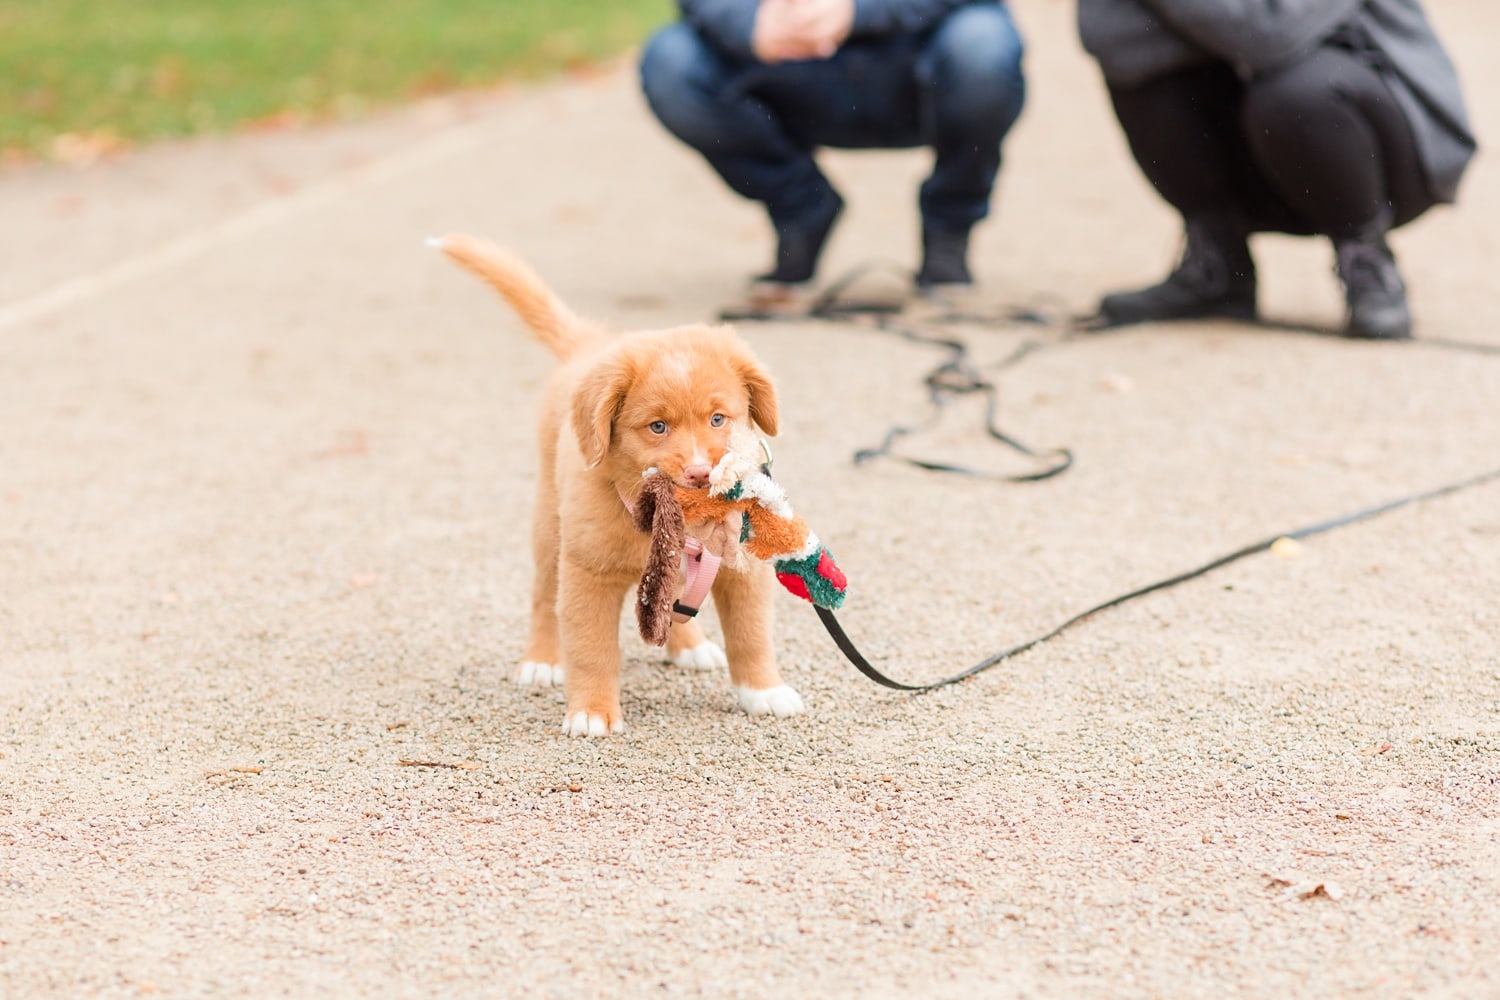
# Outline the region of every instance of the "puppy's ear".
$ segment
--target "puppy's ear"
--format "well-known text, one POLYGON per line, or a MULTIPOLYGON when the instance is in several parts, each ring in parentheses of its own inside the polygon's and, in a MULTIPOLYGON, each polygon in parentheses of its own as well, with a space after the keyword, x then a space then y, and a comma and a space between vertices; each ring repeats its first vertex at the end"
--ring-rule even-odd
POLYGON ((622 359, 612 359, 601 363, 585 374, 575 391, 572 400, 572 425, 587 467, 592 469, 602 461, 610 446, 614 422, 624 402, 631 383, 631 371, 622 359))
POLYGON ((779 404, 775 387, 767 371, 748 351, 743 351, 735 358, 735 368, 747 392, 749 400, 749 415, 754 422, 767 436, 776 437, 779 427, 779 404))

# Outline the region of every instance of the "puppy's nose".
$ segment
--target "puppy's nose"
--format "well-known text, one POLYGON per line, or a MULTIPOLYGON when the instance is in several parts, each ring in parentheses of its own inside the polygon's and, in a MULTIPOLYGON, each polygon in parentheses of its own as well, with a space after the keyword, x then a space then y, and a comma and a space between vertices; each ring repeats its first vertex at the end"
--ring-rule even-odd
POLYGON ((706 463, 696 463, 686 466, 683 470, 683 477, 686 485, 693 488, 699 488, 708 486, 712 467, 706 463))

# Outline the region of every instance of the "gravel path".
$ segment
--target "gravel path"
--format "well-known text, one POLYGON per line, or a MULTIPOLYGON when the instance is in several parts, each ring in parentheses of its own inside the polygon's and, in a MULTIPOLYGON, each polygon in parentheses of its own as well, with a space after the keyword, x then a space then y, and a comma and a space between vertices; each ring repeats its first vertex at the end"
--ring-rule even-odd
MULTIPOLYGON (((427 234, 467 229, 522 251, 580 312, 626 326, 657 326, 707 317, 770 252, 761 220, 655 129, 624 70, 532 91, 426 105, 353 127, 162 146, 84 171, 33 167, 0 175, 0 636, 0 996, 935 996, 1500 996, 1500 485, 1477 488, 1308 541, 1291 557, 1261 555, 1102 615, 964 685, 917 697, 878 690, 844 664, 804 605, 783 600, 778 646, 810 714, 778 723, 736 714, 725 676, 664 667, 634 638, 626 644, 626 737, 594 743, 559 737, 560 697, 508 684, 524 633, 533 398, 549 362, 491 295, 422 246, 427 234)), ((985 363, 1036 337, 1049 347, 999 376, 1002 423, 1031 443, 1072 447, 1078 467, 1042 485, 1003 486, 848 460, 892 422, 924 412, 918 375, 938 353, 849 326, 747 326, 783 389, 778 475, 852 578, 845 625, 870 656, 902 679, 933 679, 1034 634, 1090 604, 1264 537, 1494 467, 1500 357, 1428 345, 1361 345, 1287 330, 1206 325, 1067 340, 1045 325, 958 330, 985 363)), ((1158 276, 1176 250, 1173 223, 1130 166, 1099 84, 1071 35, 1069 3, 1024 3, 1033 93, 975 261, 992 301, 1056 316, 1087 307, 1101 290, 1158 276)), ((1500 347, 1499 166, 1486 155, 1470 175, 1461 209, 1436 213, 1397 239, 1423 336, 1500 347)), ((829 275, 871 257, 910 259, 921 154, 830 155, 851 207, 830 251, 829 275)), ((1334 325, 1341 307, 1326 246, 1267 238, 1259 244, 1267 312, 1288 324, 1334 325)), ((1479 0, 1434 2, 1464 71, 1482 135, 1500 136, 1494 13, 1479 0)), ((962 405, 916 449, 1015 471, 962 405)))

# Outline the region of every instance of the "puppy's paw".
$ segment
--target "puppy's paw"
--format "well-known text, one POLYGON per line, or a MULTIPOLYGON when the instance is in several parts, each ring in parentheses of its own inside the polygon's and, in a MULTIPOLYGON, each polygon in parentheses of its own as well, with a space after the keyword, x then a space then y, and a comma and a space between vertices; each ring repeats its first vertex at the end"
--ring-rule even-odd
POLYGON ((721 647, 712 641, 705 640, 692 648, 680 650, 673 656, 671 662, 678 667, 699 669, 718 668, 727 668, 728 664, 727 658, 721 647))
POLYGON ((531 661, 523 661, 514 673, 515 683, 523 686, 546 687, 561 686, 564 682, 564 668, 560 665, 531 661))
POLYGON ((570 712, 565 715, 561 729, 563 734, 573 738, 584 737, 602 737, 607 735, 624 733, 625 725, 621 715, 617 710, 610 713, 600 713, 584 711, 570 712))
POLYGON ((785 717, 800 714, 805 711, 805 706, 799 694, 791 687, 785 684, 766 689, 756 689, 740 686, 735 689, 740 707, 748 714, 754 716, 772 714, 778 717, 785 717))

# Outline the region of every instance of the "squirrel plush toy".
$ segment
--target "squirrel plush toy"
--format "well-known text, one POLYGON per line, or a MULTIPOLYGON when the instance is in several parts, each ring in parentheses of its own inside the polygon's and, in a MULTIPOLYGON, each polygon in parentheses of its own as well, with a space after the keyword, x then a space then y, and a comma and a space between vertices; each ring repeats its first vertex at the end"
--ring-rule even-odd
MULTIPOLYGON (((645 482, 634 509, 636 527, 652 535, 650 554, 639 585, 638 621, 644 641, 664 646, 672 618, 682 556, 688 545, 687 526, 725 527, 738 534, 733 543, 755 558, 772 561, 778 581, 791 593, 818 606, 837 610, 843 603, 848 582, 829 551, 791 507, 782 488, 770 477, 768 450, 765 459, 751 451, 742 437, 713 469, 707 489, 689 489, 676 485, 670 477, 651 468, 644 475, 645 482)), ((755 451, 763 450, 763 443, 757 440, 755 451)))

